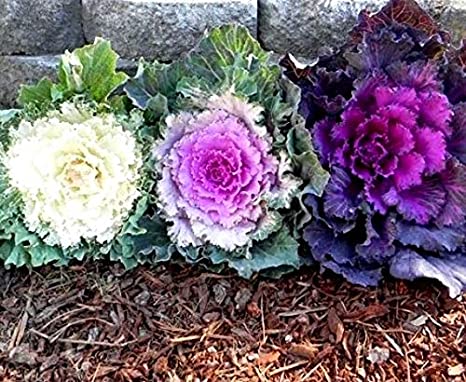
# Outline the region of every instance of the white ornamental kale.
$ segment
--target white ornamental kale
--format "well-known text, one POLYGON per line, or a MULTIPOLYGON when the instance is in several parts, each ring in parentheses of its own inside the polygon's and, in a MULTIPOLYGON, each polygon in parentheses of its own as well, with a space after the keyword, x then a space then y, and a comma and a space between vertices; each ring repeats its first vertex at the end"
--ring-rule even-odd
POLYGON ((142 160, 136 140, 129 131, 125 131, 113 114, 96 114, 84 107, 68 102, 61 105, 60 110, 50 112, 44 117, 31 122, 22 119, 17 129, 11 132, 12 141, 3 163, 12 186, 19 191, 22 199, 22 212, 25 223, 29 230, 37 233, 49 245, 56 245, 66 248, 78 245, 83 240, 95 240, 101 244, 112 240, 121 228, 140 193, 138 189, 139 171, 142 165, 142 160))

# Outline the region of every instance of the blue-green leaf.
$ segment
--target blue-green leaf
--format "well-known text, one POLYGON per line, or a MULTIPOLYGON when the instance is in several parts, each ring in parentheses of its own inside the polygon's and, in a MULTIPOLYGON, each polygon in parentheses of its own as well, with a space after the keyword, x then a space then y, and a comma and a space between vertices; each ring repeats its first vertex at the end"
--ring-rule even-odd
POLYGON ((236 257, 226 251, 218 250, 214 251, 210 256, 211 261, 215 264, 219 264, 225 262, 231 267, 237 271, 239 275, 245 278, 250 278, 254 273, 269 269, 281 269, 285 271, 288 267, 298 269, 301 265, 301 260, 298 251, 298 243, 290 234, 287 228, 282 228, 280 231, 272 235, 266 240, 256 243, 250 250, 248 256, 236 257))

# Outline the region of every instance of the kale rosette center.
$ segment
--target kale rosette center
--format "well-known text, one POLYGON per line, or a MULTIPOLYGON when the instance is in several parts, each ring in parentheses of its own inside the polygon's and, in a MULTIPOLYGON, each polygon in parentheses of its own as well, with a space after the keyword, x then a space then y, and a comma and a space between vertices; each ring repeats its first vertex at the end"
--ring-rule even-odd
POLYGON ((399 212, 407 219, 413 219, 419 223, 426 223, 439 212, 446 201, 446 194, 441 187, 432 189, 435 197, 429 205, 413 202, 412 195, 420 188, 425 187, 446 168, 447 156, 446 142, 451 130, 449 125, 452 115, 451 107, 446 96, 435 90, 427 90, 419 91, 411 87, 397 85, 384 76, 376 76, 365 80, 358 88, 342 114, 341 122, 332 122, 325 120, 317 124, 314 132, 317 144, 327 165, 340 167, 363 182, 364 197, 377 212, 386 213, 391 206, 396 206, 399 212))
POLYGON ((158 194, 163 206, 163 210, 167 217, 173 224, 171 232, 181 246, 198 245, 205 241, 227 250, 232 250, 248 243, 250 234, 257 228, 259 220, 264 217, 266 211, 262 203, 264 196, 272 191, 277 185, 278 159, 272 155, 270 142, 257 131, 241 119, 223 110, 207 110, 197 115, 185 113, 170 118, 167 123, 171 131, 157 153, 162 162, 161 179, 158 186, 158 194))

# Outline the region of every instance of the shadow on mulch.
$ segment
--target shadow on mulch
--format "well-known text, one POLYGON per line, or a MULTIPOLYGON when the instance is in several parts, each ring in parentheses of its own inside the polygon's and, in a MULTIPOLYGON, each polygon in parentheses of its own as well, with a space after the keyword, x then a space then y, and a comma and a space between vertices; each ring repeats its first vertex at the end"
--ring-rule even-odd
POLYGON ((125 273, 119 266, 100 263, 63 269, 45 268, 38 271, 0 271, 0 377, 1 381, 240 381, 324 381, 328 382, 397 381, 466 381, 466 304, 448 298, 446 290, 429 282, 411 284, 389 280, 378 289, 367 289, 350 285, 334 275, 320 275, 314 270, 306 269, 276 281, 259 278, 247 281, 231 275, 222 276, 191 268, 175 266, 154 268, 144 267, 125 273))

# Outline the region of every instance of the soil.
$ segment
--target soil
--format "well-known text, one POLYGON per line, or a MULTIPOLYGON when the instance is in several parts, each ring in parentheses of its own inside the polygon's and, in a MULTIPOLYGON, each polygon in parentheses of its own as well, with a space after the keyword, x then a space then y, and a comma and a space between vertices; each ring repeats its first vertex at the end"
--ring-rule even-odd
POLYGON ((278 280, 257 278, 247 281, 231 274, 219 275, 197 268, 179 266, 141 267, 129 272, 114 264, 94 263, 58 269, 0 271, 0 381, 60 381, 174 381, 246 381, 250 382, 287 381, 361 382, 365 381, 446 382, 466 381, 466 303, 449 298, 445 289, 429 281, 411 283, 389 280, 378 288, 363 288, 349 284, 333 274, 319 274, 316 269, 307 268, 278 280))

